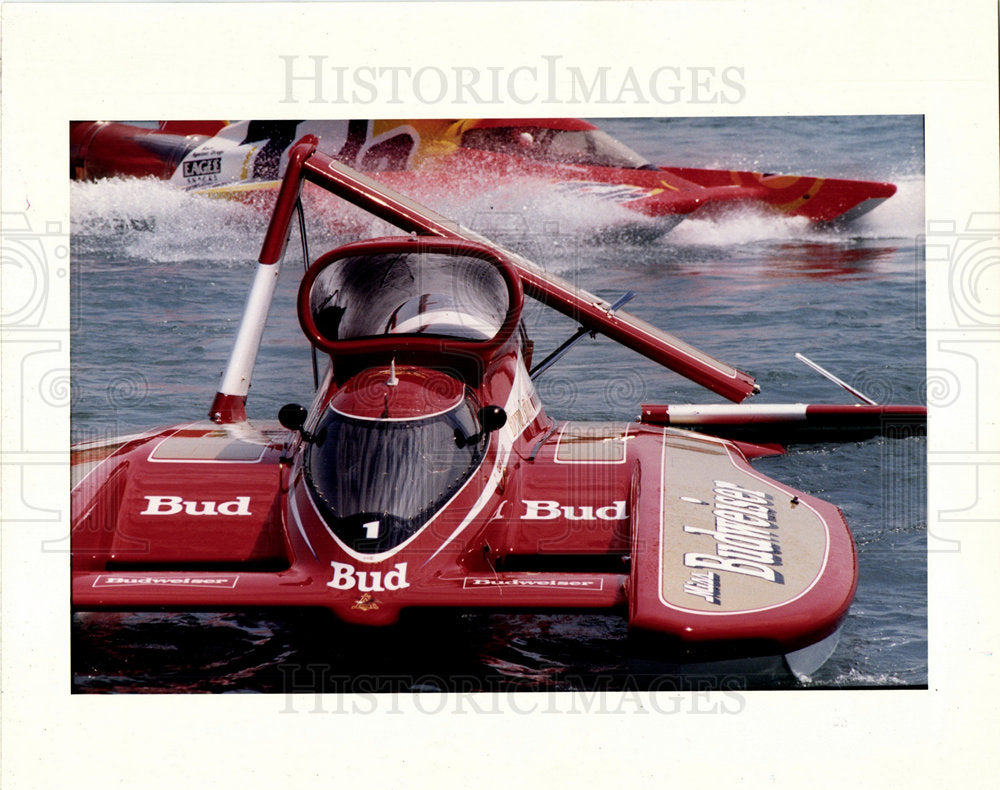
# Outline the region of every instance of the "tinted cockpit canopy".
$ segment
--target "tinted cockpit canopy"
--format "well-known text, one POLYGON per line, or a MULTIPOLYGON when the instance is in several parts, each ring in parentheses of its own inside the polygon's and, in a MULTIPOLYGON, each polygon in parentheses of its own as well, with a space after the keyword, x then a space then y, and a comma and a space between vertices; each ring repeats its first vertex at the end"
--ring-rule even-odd
POLYGON ((465 242, 408 239, 371 241, 344 247, 320 257, 304 278, 299 298, 300 322, 314 344, 334 355, 377 354, 380 349, 405 356, 407 350, 425 353, 454 351, 486 360, 511 335, 520 315, 523 298, 519 279, 508 264, 487 248, 465 242))
POLYGON ((305 477, 316 504, 331 531, 353 550, 364 553, 378 553, 394 549, 416 533, 460 489, 481 463, 490 437, 480 422, 475 395, 459 382, 442 373, 416 368, 385 369, 375 367, 355 376, 334 397, 317 424, 314 439, 306 451, 305 477))
POLYGON ((498 152, 553 163, 587 165, 631 169, 650 168, 650 163, 638 153, 601 130, 583 121, 568 119, 542 120, 516 121, 479 121, 462 134, 462 147, 498 152))
POLYGON ((467 256, 449 256, 438 253, 392 253, 344 257, 317 277, 310 295, 310 309, 322 334, 333 341, 396 334, 428 334, 468 340, 489 340, 502 328, 507 306, 506 285, 497 271, 481 260, 467 256))

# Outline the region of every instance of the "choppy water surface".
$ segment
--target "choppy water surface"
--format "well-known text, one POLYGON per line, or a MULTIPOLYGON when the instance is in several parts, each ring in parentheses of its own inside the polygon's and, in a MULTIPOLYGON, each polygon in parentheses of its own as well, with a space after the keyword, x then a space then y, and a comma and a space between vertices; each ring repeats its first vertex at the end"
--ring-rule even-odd
MULTIPOLYGON (((508 191, 438 206, 609 300, 633 288, 629 310, 754 375, 763 389, 758 402, 846 402, 847 394, 793 360, 800 351, 880 402, 922 403, 925 385, 923 301, 923 148, 921 119, 915 117, 606 120, 599 125, 657 163, 797 172, 892 181, 900 188, 895 197, 845 230, 817 232, 802 222, 745 211, 717 220, 690 219, 655 242, 612 239, 592 231, 614 219, 607 206, 508 191)), ((72 617, 73 688, 79 692, 123 692, 453 689, 460 690, 622 688, 629 684, 623 618, 599 615, 499 615, 435 616, 377 635, 342 629, 321 614, 258 613, 82 614, 72 617)), ((185 195, 159 182, 124 180, 72 185, 74 306, 72 427, 74 440, 85 440, 204 417, 225 364, 267 219, 247 207, 185 195)), ((925 441, 912 438, 841 445, 811 445, 755 463, 761 472, 841 506, 859 546, 859 590, 835 654, 807 685, 815 687, 913 687, 927 684, 925 441)), ((714 396, 604 339, 580 345, 537 383, 547 409, 556 418, 633 420, 640 402, 714 402, 714 396)), ((302 263, 292 244, 267 330, 247 409, 251 418, 273 418, 284 402, 310 400, 312 375, 308 347, 298 327, 292 300, 302 263)), ((538 354, 552 348, 575 327, 532 303, 525 309, 538 354)))

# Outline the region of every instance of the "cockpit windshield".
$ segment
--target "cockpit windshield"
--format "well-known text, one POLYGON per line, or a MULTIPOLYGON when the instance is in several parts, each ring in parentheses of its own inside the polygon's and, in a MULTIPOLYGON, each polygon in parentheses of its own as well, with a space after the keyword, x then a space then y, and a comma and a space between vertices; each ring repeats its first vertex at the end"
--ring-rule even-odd
POLYGON ((554 163, 638 169, 651 167, 649 162, 630 148, 599 129, 570 130, 528 126, 503 126, 471 129, 463 133, 462 147, 499 152, 554 163))
POLYGON ((365 553, 389 551, 413 535, 457 492, 482 461, 487 441, 481 434, 471 395, 447 411, 415 419, 395 420, 355 418, 328 407, 315 432, 315 442, 308 447, 305 459, 306 480, 330 529, 351 549, 365 553))
POLYGON ((499 332, 506 318, 510 300, 506 282, 495 266, 475 256, 425 252, 403 253, 392 252, 345 257, 324 268, 311 287, 308 304, 316 327, 322 336, 331 341, 348 340, 394 334, 425 335, 475 341, 489 341, 499 332))

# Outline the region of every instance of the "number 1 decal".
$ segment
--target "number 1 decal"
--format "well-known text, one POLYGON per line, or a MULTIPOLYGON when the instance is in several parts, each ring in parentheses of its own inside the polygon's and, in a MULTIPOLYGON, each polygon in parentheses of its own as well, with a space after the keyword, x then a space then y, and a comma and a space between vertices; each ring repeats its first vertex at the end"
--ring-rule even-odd
POLYGON ((364 524, 363 527, 365 531, 367 539, 376 539, 379 533, 380 523, 379 521, 372 521, 364 524))

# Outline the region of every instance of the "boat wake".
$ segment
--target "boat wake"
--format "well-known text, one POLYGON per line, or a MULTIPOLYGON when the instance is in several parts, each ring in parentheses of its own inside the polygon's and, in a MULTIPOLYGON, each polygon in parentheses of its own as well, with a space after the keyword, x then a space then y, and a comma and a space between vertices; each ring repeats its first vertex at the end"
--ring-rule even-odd
MULTIPOLYGON (((578 249, 623 244, 676 249, 682 258, 703 250, 737 250, 742 246, 794 242, 836 247, 897 239, 912 239, 923 232, 924 178, 908 177, 899 182, 897 195, 847 226, 819 229, 800 217, 788 217, 746 206, 713 217, 695 214, 677 223, 640 216, 627 208, 595 197, 561 194, 532 183, 471 194, 416 195, 434 209, 538 262, 563 259, 578 249)), ((165 262, 196 260, 225 264, 255 260, 266 225, 266 212, 242 202, 216 199, 180 190, 165 182, 153 179, 116 178, 95 182, 70 183, 72 238, 82 252, 165 262)), ((338 207, 336 219, 344 221, 322 242, 339 243, 350 237, 385 235, 393 230, 386 224, 367 215, 338 207)))
POLYGON ((267 216, 245 204, 217 200, 179 190, 166 182, 155 179, 115 178, 94 182, 72 182, 70 186, 71 225, 73 242, 81 253, 140 259, 165 263, 192 260, 226 263, 234 261, 244 263, 255 259, 259 251, 259 242, 266 228, 267 216))
POLYGON ((663 243, 685 246, 731 247, 753 243, 790 241, 838 244, 899 239, 912 239, 924 232, 924 181, 922 177, 908 177, 897 182, 898 191, 895 195, 864 216, 842 226, 823 227, 812 225, 806 218, 785 216, 750 206, 744 206, 717 216, 701 217, 697 213, 680 224, 668 235, 659 239, 663 243))

